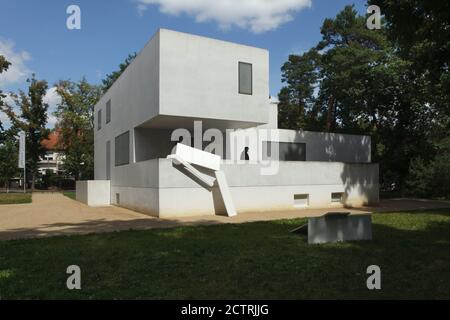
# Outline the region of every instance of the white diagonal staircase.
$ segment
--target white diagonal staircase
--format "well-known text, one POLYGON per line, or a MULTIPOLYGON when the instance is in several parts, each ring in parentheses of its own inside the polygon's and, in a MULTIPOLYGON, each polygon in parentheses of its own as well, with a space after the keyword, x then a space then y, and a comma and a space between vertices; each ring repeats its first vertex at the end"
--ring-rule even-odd
POLYGON ((216 180, 226 209, 227 215, 231 217, 237 215, 235 207, 227 181, 224 172, 220 170, 220 157, 216 155, 178 143, 174 154, 168 155, 167 158, 172 160, 175 164, 184 166, 186 170, 209 187, 213 187, 216 180), (201 172, 192 165, 192 164, 200 166, 208 169, 214 171, 215 178, 201 172))

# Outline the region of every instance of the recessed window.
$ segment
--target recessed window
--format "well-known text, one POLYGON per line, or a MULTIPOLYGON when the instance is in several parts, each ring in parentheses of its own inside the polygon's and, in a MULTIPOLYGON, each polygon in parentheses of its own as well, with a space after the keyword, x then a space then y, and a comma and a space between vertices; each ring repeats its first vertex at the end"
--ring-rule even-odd
POLYGON ((337 192, 339 193, 332 193, 331 196, 331 202, 334 203, 343 203, 343 193, 341 192, 337 192))
POLYGON ((111 166, 111 161, 110 144, 111 146, 110 141, 107 141, 106 144, 106 179, 109 180, 110 180, 111 166))
POLYGON ((309 204, 309 194, 294 194, 294 207, 307 207, 309 204))
POLYGON ((284 142, 264 141, 262 147, 262 154, 263 160, 288 161, 306 161, 306 144, 304 143, 284 142))
POLYGON ((102 118, 102 114, 101 110, 102 112, 101 108, 98 112, 97 121, 97 125, 99 131, 101 128, 102 118))
POLYGON ((242 94, 252 95, 252 64, 243 62, 239 62, 239 93, 242 94))
POLYGON ((126 132, 120 135, 115 138, 115 166, 119 166, 129 164, 129 158, 130 150, 129 152, 130 144, 130 136, 129 131, 126 132))
POLYGON ((106 123, 109 123, 111 120, 111 100, 108 100, 106 104, 106 123))

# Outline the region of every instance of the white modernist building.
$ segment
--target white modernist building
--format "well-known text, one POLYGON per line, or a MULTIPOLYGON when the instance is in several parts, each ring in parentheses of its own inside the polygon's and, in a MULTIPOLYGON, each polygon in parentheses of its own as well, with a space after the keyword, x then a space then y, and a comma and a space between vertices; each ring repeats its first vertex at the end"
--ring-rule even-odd
MULTIPOLYGON (((204 175, 213 177, 209 186, 188 168, 173 159, 177 142, 219 155, 220 177, 226 178, 230 197, 237 213, 253 211, 364 205, 378 203, 378 165, 371 163, 371 138, 365 136, 286 130, 277 129, 277 104, 269 99, 269 51, 262 49, 168 30, 160 29, 95 106, 95 178, 98 182, 105 202, 161 217, 191 215, 220 214, 225 212, 224 196, 214 178, 214 172, 201 164, 193 162, 193 167, 204 175), (104 187, 108 188, 109 198, 104 196, 104 187)), ((97 187, 94 181, 88 191, 94 194, 97 187)), ((86 190, 81 190, 85 195, 80 198, 87 198, 86 190)), ((88 184, 79 183, 80 188, 88 184)))

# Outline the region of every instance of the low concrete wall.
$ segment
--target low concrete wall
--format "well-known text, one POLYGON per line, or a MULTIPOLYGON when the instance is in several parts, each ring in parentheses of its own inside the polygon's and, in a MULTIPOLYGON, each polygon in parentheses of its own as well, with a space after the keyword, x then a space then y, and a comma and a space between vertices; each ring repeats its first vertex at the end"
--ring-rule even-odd
POLYGON ((90 206, 107 206, 111 204, 110 197, 110 180, 88 180, 86 181, 76 181, 76 200, 86 204, 90 206))
POLYGON ((154 159, 132 163, 128 165, 116 167, 112 174, 111 191, 111 204, 131 209, 150 215, 155 216, 159 215, 158 195, 159 177, 159 159, 154 159))
POLYGON ((159 216, 159 192, 157 188, 147 187, 133 187, 111 186, 111 203, 114 205, 126 208, 140 212, 149 215, 157 217, 159 216))
MULTIPOLYGON (((278 174, 265 176, 260 174, 261 164, 222 164, 222 169, 225 173, 231 192, 238 213, 254 211, 290 210, 299 209, 294 200, 294 195, 307 195, 307 205, 301 208, 328 208, 347 206, 358 206, 378 203, 378 164, 353 164, 334 162, 279 162, 278 174), (342 202, 332 202, 332 193, 342 193, 342 202)), ((160 159, 159 166, 159 201, 158 206, 159 216, 163 217, 197 215, 220 214, 225 212, 221 196, 217 188, 206 188, 167 160, 160 159)))
MULTIPOLYGON (((237 131, 231 134, 229 138, 230 149, 227 154, 227 159, 238 160, 241 158, 241 154, 245 146, 250 147, 249 154, 250 160, 257 160, 259 150, 264 150, 261 141, 269 141, 293 143, 304 143, 306 150, 306 161, 322 161, 354 163, 371 163, 371 136, 318 132, 289 130, 281 129, 264 130, 264 125, 257 129, 253 128, 237 131)), ((283 159, 282 154, 279 158, 273 160, 283 159)))
POLYGON ((76 200, 83 203, 88 204, 88 181, 76 181, 76 200))
MULTIPOLYGON (((278 162, 279 168, 275 175, 261 175, 262 168, 268 166, 261 164, 231 164, 223 163, 221 167, 225 174, 238 213, 254 211, 289 210, 299 209, 294 200, 294 195, 308 195, 307 205, 300 208, 328 208, 347 206, 358 206, 378 203, 378 164, 362 164, 335 162, 316 162, 312 161, 286 162, 278 162), (342 193, 342 202, 332 202, 332 193, 342 193)), ((132 164, 119 168, 116 173, 122 176, 124 182, 120 184, 121 178, 111 184, 111 203, 145 213, 153 216, 166 217, 221 214, 226 212, 218 187, 208 188, 192 177, 179 166, 173 165, 172 161, 167 159, 156 159, 132 164)))

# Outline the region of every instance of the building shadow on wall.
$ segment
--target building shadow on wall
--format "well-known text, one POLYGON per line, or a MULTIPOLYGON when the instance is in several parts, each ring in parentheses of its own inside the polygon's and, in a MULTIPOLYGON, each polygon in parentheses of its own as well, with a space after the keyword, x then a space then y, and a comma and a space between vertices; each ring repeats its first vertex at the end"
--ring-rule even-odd
MULTIPOLYGON (((327 159, 323 160, 330 162, 340 162, 344 164, 340 176, 342 182, 345 187, 344 194, 344 204, 350 194, 357 192, 362 195, 361 200, 363 205, 377 205, 379 200, 378 192, 379 176, 378 170, 373 168, 376 164, 366 161, 371 159, 371 139, 365 136, 331 133, 318 133, 322 135, 323 143, 315 145, 307 142, 306 149, 306 154, 313 148, 321 148, 327 159), (343 162, 341 159, 347 159, 343 162)), ((308 133, 301 130, 296 133, 295 140, 307 141, 308 133)))

